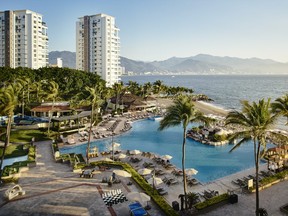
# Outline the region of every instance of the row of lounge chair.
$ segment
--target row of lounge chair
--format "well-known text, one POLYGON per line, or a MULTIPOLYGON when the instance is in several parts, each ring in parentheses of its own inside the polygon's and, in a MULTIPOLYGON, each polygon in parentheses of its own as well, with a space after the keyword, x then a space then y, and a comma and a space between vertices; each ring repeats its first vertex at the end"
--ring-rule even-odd
MULTIPOLYGON (((248 182, 250 179, 254 179, 253 180, 254 185, 256 180, 256 175, 247 175, 249 176, 245 176, 245 177, 234 180, 232 180, 232 183, 237 185, 241 187, 242 188, 248 187, 248 182)), ((259 178, 259 181, 264 178, 267 177, 269 177, 275 174, 271 171, 260 171, 258 178, 259 178)), ((261 183, 260 184, 261 186, 261 183)))
POLYGON ((198 193, 198 195, 206 200, 208 200, 216 196, 219 196, 219 192, 214 190, 205 190, 201 193, 198 193))
POLYGON ((142 152, 142 154, 141 155, 145 157, 150 158, 155 156, 153 153, 149 152, 142 152))
POLYGON ((168 186, 178 184, 179 183, 177 179, 170 177, 165 177, 161 180, 164 180, 162 181, 168 185, 168 186))
POLYGON ((189 177, 191 178, 187 177, 187 185, 191 187, 200 183, 199 182, 197 179, 193 178, 189 177))
POLYGON ((132 127, 130 124, 130 122, 129 124, 127 120, 124 124, 124 126, 121 130, 121 132, 125 132, 131 129, 132 127))
POLYGON ((118 125, 121 121, 122 120, 118 119, 108 128, 106 129, 109 131, 114 131, 118 125))
POLYGON ((140 159, 136 157, 131 157, 129 161, 133 163, 138 163, 143 159, 140 159))
POLYGON ((151 162, 144 162, 143 165, 144 168, 155 168, 155 165, 151 162))

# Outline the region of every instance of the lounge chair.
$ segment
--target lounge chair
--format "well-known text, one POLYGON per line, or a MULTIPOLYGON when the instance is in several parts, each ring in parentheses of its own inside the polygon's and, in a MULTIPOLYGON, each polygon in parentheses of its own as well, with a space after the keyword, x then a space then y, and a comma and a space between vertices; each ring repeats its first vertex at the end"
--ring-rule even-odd
POLYGON ((168 194, 168 191, 164 190, 166 189, 161 188, 157 189, 157 190, 160 195, 164 195, 168 194))

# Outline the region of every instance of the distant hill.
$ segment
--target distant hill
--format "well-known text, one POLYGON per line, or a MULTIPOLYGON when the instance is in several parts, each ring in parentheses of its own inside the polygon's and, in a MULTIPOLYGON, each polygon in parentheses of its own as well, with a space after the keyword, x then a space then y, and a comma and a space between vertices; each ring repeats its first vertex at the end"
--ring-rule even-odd
POLYGON ((159 72, 166 71, 159 68, 161 67, 156 66, 151 63, 147 62, 139 61, 132 60, 124 57, 121 57, 120 62, 121 60, 121 66, 124 67, 125 67, 125 71, 132 71, 137 73, 154 72, 159 72))
POLYGON ((56 64, 57 58, 62 58, 63 66, 63 67, 67 67, 73 69, 77 68, 76 67, 76 54, 75 52, 65 51, 52 51, 50 52, 49 53, 49 64, 56 64))
MULTIPOLYGON (((246 59, 231 57, 222 57, 204 54, 183 58, 173 57, 166 60, 149 62, 140 61, 136 61, 122 56, 120 60, 122 67, 125 67, 126 73, 131 72, 134 74, 184 74, 182 75, 189 74, 288 74, 288 63, 281 63, 273 60, 267 59, 252 58, 246 59)), ((49 64, 56 64, 56 60, 59 56, 62 58, 64 67, 75 68, 76 62, 76 53, 67 51, 53 51, 49 53, 49 64)))

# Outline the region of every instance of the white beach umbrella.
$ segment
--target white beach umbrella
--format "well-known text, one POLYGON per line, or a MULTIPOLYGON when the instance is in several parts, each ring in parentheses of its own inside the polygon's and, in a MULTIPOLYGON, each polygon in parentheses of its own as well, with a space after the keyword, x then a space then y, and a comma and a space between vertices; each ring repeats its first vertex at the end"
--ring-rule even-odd
POLYGON ((123 159, 127 157, 127 155, 122 153, 120 153, 118 157, 119 159, 123 159))
POLYGON ((189 175, 195 175, 199 172, 195 169, 193 168, 189 168, 185 170, 186 174, 189 175))
POLYGON ((109 158, 105 158, 101 160, 104 161, 112 162, 113 160, 109 158))
POLYGON ((114 147, 116 148, 121 146, 121 144, 116 142, 113 142, 114 147))
POLYGON ((147 195, 147 194, 139 192, 131 192, 126 195, 126 196, 129 200, 134 201, 138 201, 142 203, 150 201, 150 196, 147 195))
POLYGON ((171 155, 163 155, 161 158, 165 160, 169 160, 173 158, 171 155))
POLYGON ((153 170, 146 168, 142 168, 144 169, 139 169, 138 172, 140 175, 147 175, 151 173, 152 171, 153 170))
POLYGON ((133 150, 129 152, 131 153, 129 154, 136 155, 141 153, 141 151, 137 150, 133 150))
POLYGON ((156 186, 161 184, 162 183, 163 183, 162 179, 157 177, 150 177, 152 178, 148 179, 148 183, 151 185, 155 185, 156 186))
POLYGON ((99 131, 107 131, 107 129, 103 127, 99 127, 98 130, 99 131))
POLYGON ((122 170, 115 170, 113 171, 116 175, 120 176, 125 177, 131 177, 132 175, 126 171, 122 170))

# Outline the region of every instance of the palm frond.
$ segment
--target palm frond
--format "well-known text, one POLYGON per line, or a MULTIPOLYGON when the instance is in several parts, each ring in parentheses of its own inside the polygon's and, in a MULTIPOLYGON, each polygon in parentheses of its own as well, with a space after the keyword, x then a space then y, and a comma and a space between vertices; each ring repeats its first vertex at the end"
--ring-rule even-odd
POLYGON ((238 143, 234 145, 232 149, 229 151, 230 153, 241 146, 242 144, 249 141, 250 140, 252 139, 248 138, 244 138, 242 139, 238 142, 238 143))

